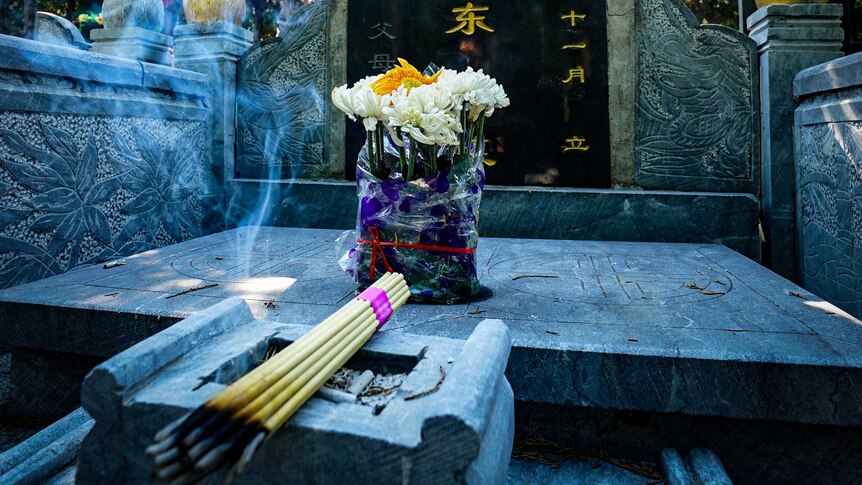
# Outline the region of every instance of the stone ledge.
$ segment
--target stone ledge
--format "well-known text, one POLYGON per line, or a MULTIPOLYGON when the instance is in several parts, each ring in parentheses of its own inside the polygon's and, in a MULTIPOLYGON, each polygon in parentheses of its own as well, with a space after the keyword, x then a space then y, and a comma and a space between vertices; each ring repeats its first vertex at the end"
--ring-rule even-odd
POLYGON ((44 483, 64 470, 76 460, 79 446, 93 426, 93 421, 85 411, 80 408, 9 451, 0 455, 0 483, 44 483))
MULTIPOLYGON (((483 238, 478 253, 481 281, 495 293, 489 300, 454 306, 407 305, 385 331, 466 339, 482 318, 506 320, 515 343, 507 373, 519 401, 627 410, 862 427, 862 323, 738 253, 716 245, 590 242, 483 238), (513 279, 520 274, 557 274, 557 279, 513 279)), ((90 355, 128 346, 174 322, 232 296, 244 296, 257 318, 313 325, 332 313, 354 290, 352 279, 337 268, 333 247, 339 231, 245 227, 127 258, 127 265, 109 271, 94 266, 0 292, 1 344, 58 350, 90 355), (180 291, 209 283, 218 285, 175 298, 166 298, 180 291)))
POLYGON ((860 52, 808 68, 798 73, 793 80, 793 94, 798 97, 808 96, 819 93, 855 87, 862 87, 862 52, 860 52))
POLYGON ((208 97, 209 90, 209 78, 199 73, 123 59, 107 55, 88 52, 0 34, 0 50, 4 53, 0 58, 0 69, 5 70, 26 72, 32 75, 46 75, 111 85, 117 85, 157 89, 171 89, 177 94, 200 98, 208 97))
POLYGON ((798 17, 841 17, 843 10, 843 6, 839 4, 795 4, 791 5, 779 4, 775 4, 756 10, 753 14, 749 16, 746 23, 750 30, 758 23, 764 20, 768 17, 787 17, 791 18, 798 17))
MULTIPOLYGON (((655 242, 704 243, 723 244, 755 260, 760 260, 759 217, 759 201, 751 194, 625 190, 616 190, 488 186, 484 192, 481 209, 480 235, 490 237, 655 242)), ((352 230, 356 223, 357 204, 355 183, 299 180, 280 182, 234 180, 228 183, 229 200, 226 227, 235 227, 244 221, 259 220, 261 225, 352 230), (253 218, 248 208, 257 207, 262 197, 284 202, 266 214, 255 213, 253 218)))

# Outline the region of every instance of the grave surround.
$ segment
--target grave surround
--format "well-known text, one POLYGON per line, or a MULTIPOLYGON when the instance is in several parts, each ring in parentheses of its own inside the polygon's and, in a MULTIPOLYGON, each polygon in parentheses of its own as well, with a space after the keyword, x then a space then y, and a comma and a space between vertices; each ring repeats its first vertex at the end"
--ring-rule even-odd
MULTIPOLYGON (((489 300, 456 306, 408 305, 390 322, 387 331, 466 339, 480 319, 498 318, 508 322, 514 343, 507 373, 518 400, 539 403, 845 426, 862 426, 862 351, 862 323, 728 248, 712 245, 582 242, 483 238, 479 248, 480 278, 495 294, 489 300)), ((127 265, 111 269, 93 266, 1 292, 0 321, 6 330, 0 344, 106 358, 172 323, 234 295, 246 298, 256 317, 296 324, 315 324, 354 295, 353 281, 336 267, 334 246, 340 231, 245 227, 127 258, 127 265), (170 298, 185 290, 213 284, 219 285, 170 298)))

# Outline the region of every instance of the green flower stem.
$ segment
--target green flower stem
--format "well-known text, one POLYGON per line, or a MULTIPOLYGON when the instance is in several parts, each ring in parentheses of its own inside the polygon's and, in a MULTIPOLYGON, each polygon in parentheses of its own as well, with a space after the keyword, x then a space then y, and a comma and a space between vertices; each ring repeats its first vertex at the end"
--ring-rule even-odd
POLYGON ((384 133, 384 129, 382 123, 378 122, 376 129, 376 135, 378 142, 378 166, 382 173, 384 166, 385 143, 384 133))
POLYGON ((468 111, 465 103, 465 108, 462 108, 461 117, 461 126, 463 127, 462 138, 462 143, 460 149, 461 162, 465 160, 467 155, 469 142, 468 123, 468 111))
POLYGON ((479 126, 477 140, 477 152, 483 153, 484 151, 484 131, 485 117, 484 112, 479 118, 478 122, 479 126), (481 148, 481 152, 480 151, 481 148))
MULTIPOLYGON (((398 148, 401 167, 402 177, 404 177, 407 171, 407 158, 403 145, 403 138, 401 128, 397 126, 396 131, 396 135, 398 136, 399 140, 398 148)), ((409 181, 406 178, 405 181, 409 181)))
POLYGON ((407 177, 406 181, 412 181, 414 176, 414 168, 417 154, 418 150, 417 143, 412 137, 408 135, 408 138, 410 142, 410 154, 409 158, 408 167, 407 177))
MULTIPOLYGON (((430 157, 429 155, 430 165, 431 169, 440 172, 440 168, 438 164, 438 153, 439 147, 436 145, 432 145, 430 149, 430 157)), ((430 175, 429 173, 425 176, 430 175)))
POLYGON ((369 162, 369 169, 370 173, 376 177, 379 176, 376 169, 375 156, 373 135, 371 131, 366 131, 367 141, 368 150, 369 154, 368 158, 369 162))

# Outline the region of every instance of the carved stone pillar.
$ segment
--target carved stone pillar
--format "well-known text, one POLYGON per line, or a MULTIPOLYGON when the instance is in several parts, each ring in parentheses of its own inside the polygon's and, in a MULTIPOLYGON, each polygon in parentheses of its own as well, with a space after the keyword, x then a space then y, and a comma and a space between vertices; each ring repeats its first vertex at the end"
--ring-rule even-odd
POLYGON ((750 37, 758 43, 760 68, 762 153, 762 218, 765 241, 763 253, 763 263, 786 278, 793 279, 797 278, 795 247, 795 174, 793 131, 794 111, 797 105, 793 95, 793 78, 799 71, 841 56, 843 33, 841 26, 842 6, 835 4, 799 4, 795 5, 772 5, 759 9, 747 19, 750 37))
MULTIPOLYGON (((210 78, 213 104, 211 118, 213 173, 215 177, 215 186, 212 193, 217 194, 221 205, 224 205, 224 189, 225 181, 233 178, 235 154, 235 129, 237 70, 237 65, 241 57, 252 44, 253 33, 230 22, 216 22, 214 23, 195 23, 177 26, 174 31, 176 67, 203 73, 210 78)), ((222 206, 218 214, 224 214, 222 206)))

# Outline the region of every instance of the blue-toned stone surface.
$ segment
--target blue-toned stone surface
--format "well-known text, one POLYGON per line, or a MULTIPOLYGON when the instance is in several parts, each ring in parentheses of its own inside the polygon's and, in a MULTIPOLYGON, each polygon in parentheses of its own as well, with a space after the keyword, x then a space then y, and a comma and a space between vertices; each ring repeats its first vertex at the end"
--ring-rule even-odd
MULTIPOLYGON (((483 192, 479 229, 481 236, 542 239, 562 239, 723 244, 755 260, 760 259, 759 206, 757 198, 749 194, 723 193, 577 189, 488 186, 483 192)), ((226 227, 252 225, 336 229, 356 228, 357 199, 355 182, 292 181, 235 181, 231 183, 232 196, 228 204, 226 227)))
MULTIPOLYGON (((542 403, 862 427, 862 324, 835 307, 725 247, 709 245, 517 240, 484 238, 479 245, 480 280, 495 293, 489 300, 456 306, 407 305, 386 330, 465 339, 482 317, 506 320, 514 340, 508 374, 518 400, 542 403)), ((352 279, 337 268, 333 246, 337 231, 245 227, 129 258, 128 265, 110 270, 94 266, 1 292, 0 325, 7 330, 0 338, 6 345, 109 356, 162 327, 232 295, 246 298, 257 316, 294 323, 315 324, 353 295, 352 279), (218 285, 169 299, 178 292, 210 284, 218 285)))
POLYGON ((606 485, 648 485, 655 482, 655 480, 642 477, 620 468, 605 464, 597 460, 571 461, 564 462, 558 467, 553 468, 547 465, 536 463, 530 463, 513 459, 509 468, 508 483, 512 485, 569 485, 573 484, 606 485))
POLYGON ((795 280, 797 275, 795 252, 795 169, 793 149, 793 114, 797 104, 793 94, 793 78, 800 70, 840 56, 843 36, 840 26, 841 6, 833 4, 799 4, 795 5, 770 5, 755 12, 748 20, 750 35, 759 47, 763 171, 761 189, 763 224, 765 243, 764 264, 783 276, 795 280))
POLYGON ((79 447, 84 438, 93 426, 93 421, 85 410, 80 408, 13 448, 0 455, 0 483, 10 484, 57 483, 58 476, 62 477, 70 466, 76 462, 79 447))
POLYGON ((795 136, 796 156, 796 185, 798 262, 803 286, 858 317, 862 315, 862 74, 862 54, 857 54, 805 70, 796 77, 795 88, 802 99, 796 114, 795 136))
MULTIPOLYGON (((326 162, 324 149, 330 107, 327 71, 328 1, 316 1, 298 9, 288 28, 283 31, 280 36, 255 45, 240 60, 238 68, 237 93, 236 163, 235 176, 239 178, 278 180, 305 177, 317 178, 330 176, 333 172, 326 162)), ((339 175, 343 175, 343 165, 334 170, 339 175)))
POLYGON ((637 81, 635 179, 642 187, 654 189, 757 193, 760 165, 758 105, 757 56, 754 42, 732 29, 714 25, 702 25, 681 0, 642 0, 637 3, 636 33, 637 37, 637 81))
POLYGON ((35 40, 46 43, 85 50, 89 49, 90 44, 83 36, 78 28, 70 21, 57 15, 47 12, 37 12, 36 19, 36 27, 34 35, 35 40))
MULTIPOLYGON (((498 321, 483 321, 467 341, 387 333, 375 335, 345 367, 360 360, 377 374, 405 374, 389 402, 381 409, 357 403, 337 403, 312 398, 259 451, 237 479, 237 483, 418 483, 503 483, 511 452, 514 432, 513 395, 504 373, 511 342, 505 325, 498 321), (413 394, 434 388, 444 369, 447 374, 439 390, 421 398, 404 399, 413 394)), ((82 395, 85 409, 95 418, 95 428, 82 445, 76 478, 80 484, 112 481, 145 482, 150 476, 153 460, 144 453, 158 430, 207 401, 233 381, 200 379, 228 366, 236 366, 239 376, 249 371, 255 360, 263 357, 274 340, 293 341, 310 328, 254 319, 245 303, 235 298, 211 307, 125 351, 97 367, 86 379, 82 395)))
POLYGON ((0 35, 0 184, 0 287, 6 287, 67 271, 79 265, 120 257, 196 237, 206 232, 205 221, 213 200, 210 167, 208 112, 209 88, 203 75, 0 35))

